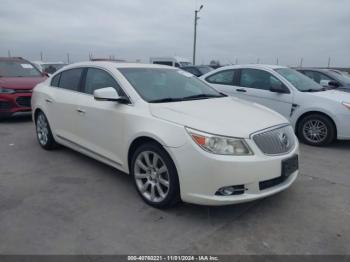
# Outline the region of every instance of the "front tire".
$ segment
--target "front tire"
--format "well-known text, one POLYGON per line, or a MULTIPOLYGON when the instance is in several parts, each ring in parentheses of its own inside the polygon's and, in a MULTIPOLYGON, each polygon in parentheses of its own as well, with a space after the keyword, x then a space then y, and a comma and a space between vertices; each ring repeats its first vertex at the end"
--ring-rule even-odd
POLYGON ((305 117, 300 121, 297 132, 300 139, 306 144, 314 146, 326 146, 330 144, 335 140, 336 136, 336 129, 332 121, 329 117, 319 114, 312 114, 305 117))
POLYGON ((52 134, 50 126, 46 117, 44 113, 40 111, 37 116, 35 121, 36 127, 36 132, 38 141, 41 147, 47 150, 51 150, 57 147, 57 144, 52 134))
POLYGON ((142 145, 134 152, 130 167, 136 189, 143 200, 148 204, 154 207, 163 209, 171 207, 177 204, 180 200, 180 192, 178 176, 176 168, 168 153, 159 145, 156 143, 150 142, 142 145))

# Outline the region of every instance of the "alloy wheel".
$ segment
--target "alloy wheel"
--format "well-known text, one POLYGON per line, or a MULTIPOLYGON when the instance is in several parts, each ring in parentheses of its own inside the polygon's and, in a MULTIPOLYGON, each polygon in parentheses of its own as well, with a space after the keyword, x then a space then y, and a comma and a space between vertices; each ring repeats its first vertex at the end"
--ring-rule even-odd
POLYGON ((320 143, 324 141, 327 138, 328 134, 328 129, 325 123, 319 120, 313 119, 311 119, 304 124, 303 129, 303 134, 306 140, 307 139, 309 142, 314 143, 320 143))
POLYGON ((158 203, 164 200, 167 196, 169 192, 170 185, 170 181, 169 172, 167 167, 162 158, 157 153, 150 151, 144 151, 139 154, 136 159, 134 166, 134 173, 136 184, 141 194, 147 199, 152 202, 158 203))
POLYGON ((38 119, 37 117, 37 122, 36 127, 38 139, 41 145, 45 146, 48 142, 48 138, 49 134, 48 124, 46 118, 43 114, 39 114, 38 119))

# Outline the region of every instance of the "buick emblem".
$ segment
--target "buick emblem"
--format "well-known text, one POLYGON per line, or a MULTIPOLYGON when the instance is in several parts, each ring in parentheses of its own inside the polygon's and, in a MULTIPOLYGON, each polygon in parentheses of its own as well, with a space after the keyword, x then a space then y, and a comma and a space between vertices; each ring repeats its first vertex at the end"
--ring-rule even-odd
POLYGON ((288 136, 284 133, 280 133, 278 137, 279 139, 279 141, 282 147, 286 149, 287 148, 288 148, 290 142, 289 141, 288 136))

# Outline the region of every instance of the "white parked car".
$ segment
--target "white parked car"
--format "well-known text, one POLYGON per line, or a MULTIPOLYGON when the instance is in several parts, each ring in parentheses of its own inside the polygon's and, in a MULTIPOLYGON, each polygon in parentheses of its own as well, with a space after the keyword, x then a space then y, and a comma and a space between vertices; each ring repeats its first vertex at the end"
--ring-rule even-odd
POLYGON ((323 146, 332 143, 335 139, 344 140, 350 139, 350 94, 334 90, 329 90, 321 86, 301 73, 287 67, 266 65, 239 65, 235 66, 227 66, 211 72, 201 77, 219 91, 236 97, 261 104, 270 108, 278 112, 289 119, 296 133, 301 140, 306 143, 315 146, 323 146))
POLYGON ((180 200, 193 203, 209 205, 218 205, 231 204, 254 200, 274 194, 288 188, 296 179, 298 172, 298 142, 292 128, 284 117, 264 107, 221 94, 191 74, 178 69, 166 66, 104 62, 86 62, 68 66, 54 74, 51 78, 36 86, 33 93, 32 104, 33 113, 39 144, 46 149, 53 149, 56 143, 64 145, 105 163, 133 176, 137 191, 148 204, 160 208, 171 206, 180 200))
POLYGON ((150 59, 150 63, 153 64, 157 64, 170 66, 177 67, 191 66, 192 64, 188 59, 176 56, 174 57, 151 57, 150 59))

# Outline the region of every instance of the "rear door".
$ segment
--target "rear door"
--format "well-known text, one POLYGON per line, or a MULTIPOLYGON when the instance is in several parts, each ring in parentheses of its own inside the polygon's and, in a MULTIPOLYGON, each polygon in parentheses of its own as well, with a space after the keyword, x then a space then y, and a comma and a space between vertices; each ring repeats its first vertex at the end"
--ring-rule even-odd
POLYGON ((52 96, 46 100, 48 111, 49 109, 49 119, 50 123, 54 128, 56 136, 57 135, 62 139, 67 140, 70 142, 75 142, 79 141, 79 135, 77 131, 77 117, 79 113, 76 110, 76 104, 79 100, 81 96, 80 89, 81 82, 82 80, 83 68, 75 68, 64 71, 60 73, 59 77, 52 79, 54 80, 50 85, 57 85, 52 91, 52 96))

